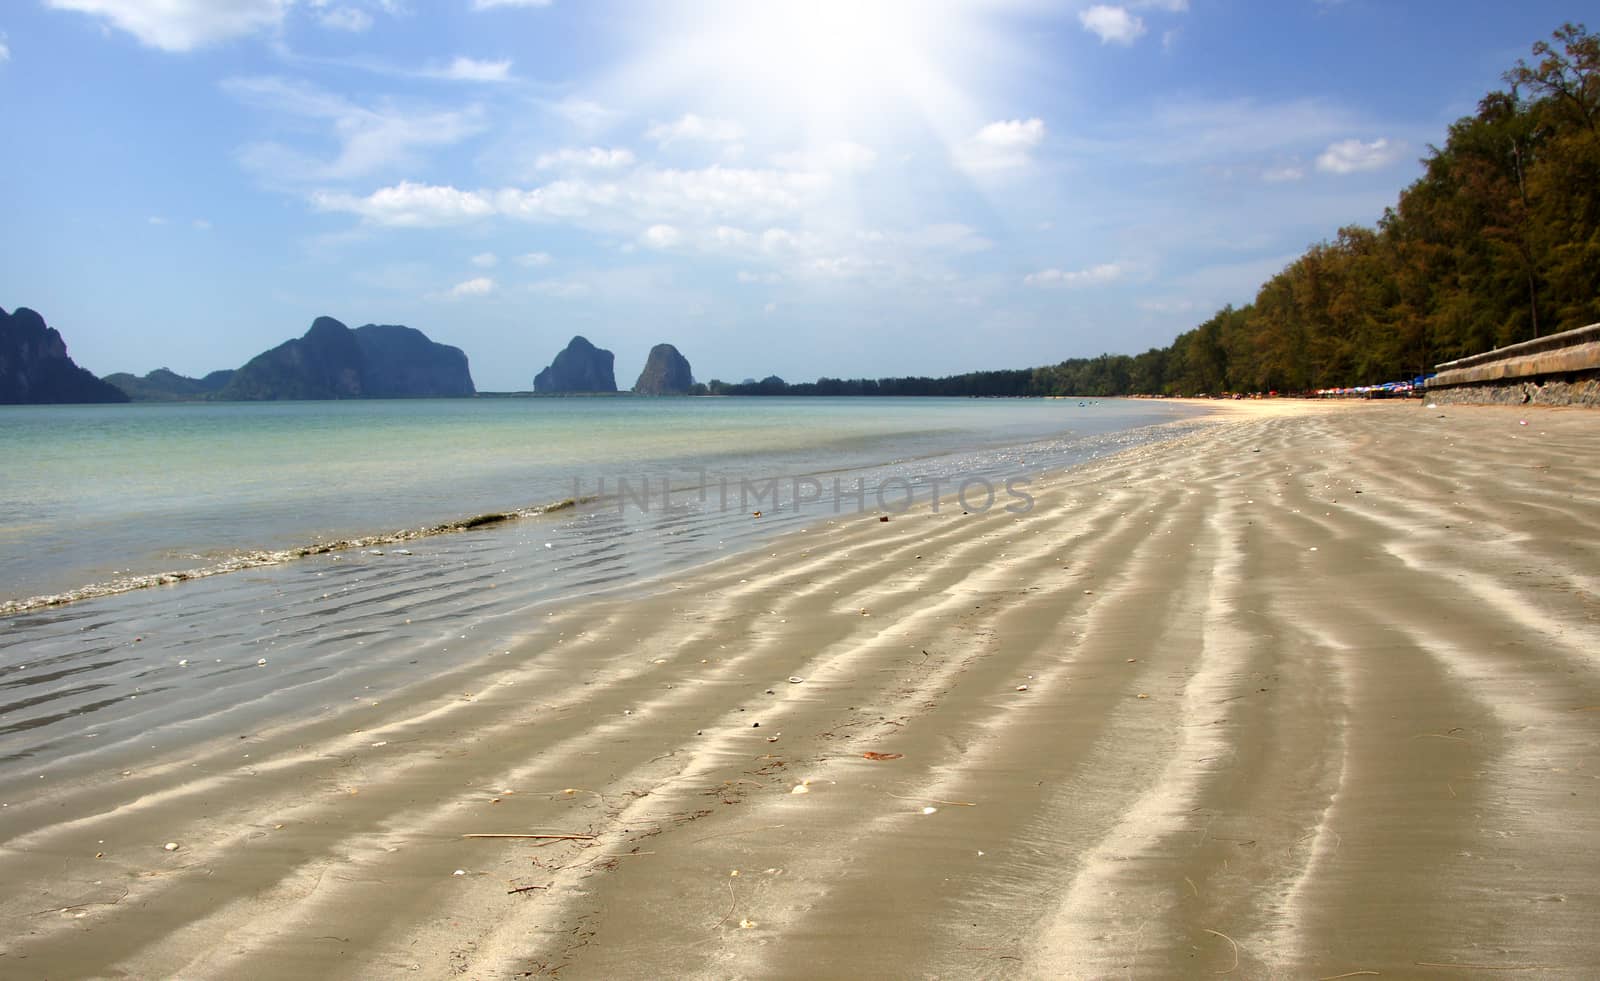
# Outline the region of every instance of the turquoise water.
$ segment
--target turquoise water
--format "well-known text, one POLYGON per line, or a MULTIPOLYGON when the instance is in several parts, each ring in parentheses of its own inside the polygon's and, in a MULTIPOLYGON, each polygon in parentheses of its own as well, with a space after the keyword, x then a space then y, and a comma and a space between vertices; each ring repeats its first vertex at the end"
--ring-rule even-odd
POLYGON ((0 619, 0 800, 46 774, 52 779, 126 769, 157 753, 312 715, 343 713, 358 702, 488 657, 539 657, 517 642, 546 610, 592 593, 644 590, 698 564, 858 513, 849 490, 860 481, 865 511, 882 509, 874 490, 896 485, 917 491, 916 508, 930 508, 933 480, 949 494, 965 479, 1002 485, 1158 438, 1154 425, 1193 413, 1171 404, 1126 402, 840 399, 522 399, 316 403, 0 408, 0 602, 69 591, 88 596, 64 605, 20 604, 0 619), (128 590, 117 576, 226 567, 230 555, 417 527, 597 493, 603 477, 613 494, 547 514, 375 548, 352 548, 164 585, 128 590), (821 488, 840 480, 845 500, 795 505, 793 479, 807 475, 821 488), (779 479, 758 520, 739 498, 738 482, 779 479), (619 477, 658 489, 647 506, 614 493, 619 477), (660 501, 660 482, 710 488, 660 501))
POLYGON ((0 486, 0 601, 59 592, 120 576, 202 568, 236 554, 435 524, 489 511, 533 507, 615 486, 617 478, 693 482, 694 471, 753 478, 838 471, 1032 441, 1069 432, 1089 436, 1170 417, 1170 407, 1128 402, 1082 405, 1074 401, 923 399, 509 399, 31 407, 0 408, 0 458, 8 462, 0 486))

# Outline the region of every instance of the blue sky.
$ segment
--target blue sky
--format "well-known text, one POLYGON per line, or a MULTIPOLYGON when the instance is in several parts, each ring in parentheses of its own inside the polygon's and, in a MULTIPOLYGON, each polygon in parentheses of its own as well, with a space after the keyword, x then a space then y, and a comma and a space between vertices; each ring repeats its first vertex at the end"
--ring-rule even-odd
POLYGON ((1162 346, 1224 304, 1248 302, 1263 279, 1345 223, 1372 223, 1419 171, 1417 160, 1537 40, 1576 14, 1571 4, 1352 0, 1129 0, 1123 4, 1029 0, 743 0, 13 0, 0 8, 0 111, 8 141, 0 160, 0 307, 33 306, 64 333, 75 359, 97 373, 168 366, 187 375, 237 365, 329 314, 348 323, 406 323, 467 351, 480 390, 522 389, 575 332, 616 352, 619 383, 630 385, 652 343, 675 342, 703 379, 955 373, 1162 346))

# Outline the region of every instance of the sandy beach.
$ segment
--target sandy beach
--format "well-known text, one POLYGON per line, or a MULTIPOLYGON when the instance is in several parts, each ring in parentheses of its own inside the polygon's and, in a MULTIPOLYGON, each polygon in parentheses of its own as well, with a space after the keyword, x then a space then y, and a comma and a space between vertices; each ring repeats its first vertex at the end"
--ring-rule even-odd
POLYGON ((1600 537, 1600 416, 1585 410, 1285 402, 1222 404, 1204 427, 1036 482, 1031 513, 922 508, 891 518, 822 515, 804 531, 633 595, 552 607, 505 651, 311 723, 247 732, 86 780, 48 781, 0 810, 0 978, 787 977, 1579 977, 1600 963, 1600 537))

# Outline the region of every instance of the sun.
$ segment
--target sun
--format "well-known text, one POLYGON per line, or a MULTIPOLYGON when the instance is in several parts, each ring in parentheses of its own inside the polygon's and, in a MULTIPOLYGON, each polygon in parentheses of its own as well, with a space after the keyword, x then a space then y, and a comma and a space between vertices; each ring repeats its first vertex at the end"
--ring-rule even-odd
POLYGON ((660 100, 718 106, 779 133, 786 130, 808 142, 869 137, 908 122, 924 126, 946 121, 961 126, 978 117, 979 94, 1006 54, 995 20, 1016 3, 997 0, 742 0, 682 0, 657 8, 658 15, 639 27, 640 44, 624 74, 628 89, 660 100))

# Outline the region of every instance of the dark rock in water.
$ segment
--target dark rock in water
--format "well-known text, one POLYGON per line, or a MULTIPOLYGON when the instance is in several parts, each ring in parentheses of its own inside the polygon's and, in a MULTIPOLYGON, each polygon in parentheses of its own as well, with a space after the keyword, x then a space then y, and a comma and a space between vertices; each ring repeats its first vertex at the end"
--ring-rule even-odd
POLYGON ((135 401, 191 401, 207 399, 215 395, 230 381, 234 373, 232 369, 215 371, 199 379, 183 376, 163 367, 150 372, 141 378, 130 373, 117 373, 105 376, 103 380, 118 387, 135 401))
POLYGON ((433 342, 421 331, 405 326, 368 324, 356 329, 354 333, 365 361, 363 381, 367 396, 386 398, 413 397, 454 397, 475 395, 475 390, 465 354, 458 348, 433 342))
POLYGON ((68 355, 66 345, 59 332, 49 327, 38 313, 28 308, 20 307, 11 314, 0 308, 0 404, 114 403, 130 401, 124 392, 75 364, 68 355))
POLYGON ((597 348, 582 336, 575 336, 563 351, 559 353, 549 367, 538 373, 534 381, 535 391, 539 393, 612 393, 617 391, 613 372, 614 358, 613 352, 597 348))
POLYGON ((635 394, 650 395, 681 395, 689 393, 694 383, 690 364, 672 344, 661 343, 651 349, 645 366, 633 388, 635 394))
POLYGON ((236 372, 216 397, 227 400, 261 400, 432 397, 470 396, 475 392, 465 355, 457 348, 432 342, 421 332, 404 326, 366 325, 353 331, 332 317, 318 317, 306 334, 257 356, 236 372))

